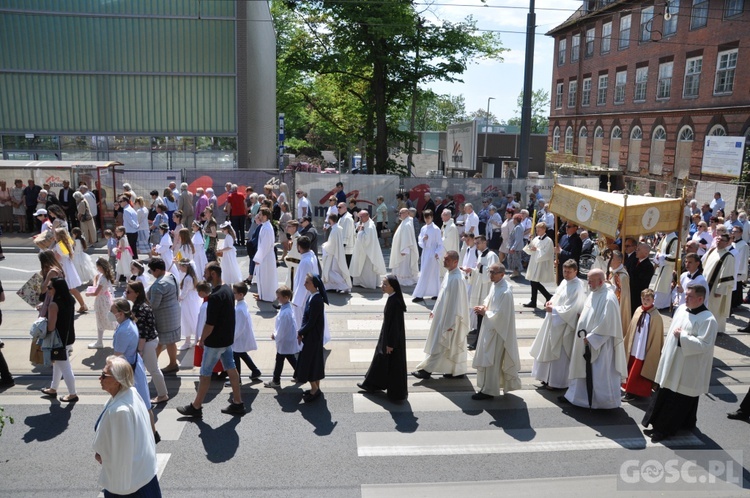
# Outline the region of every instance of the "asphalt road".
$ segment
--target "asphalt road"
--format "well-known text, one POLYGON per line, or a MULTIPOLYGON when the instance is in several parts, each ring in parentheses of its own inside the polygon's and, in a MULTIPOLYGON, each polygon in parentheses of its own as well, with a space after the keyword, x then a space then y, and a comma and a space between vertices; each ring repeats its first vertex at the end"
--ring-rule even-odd
MULTIPOLYGON (((531 365, 522 352, 523 389, 487 402, 471 401, 476 376, 463 380, 410 380, 410 399, 403 405, 392 404, 381 397, 357 394, 356 384, 364 373, 378 334, 383 305, 380 292, 355 290, 353 296, 335 295, 327 311, 335 340, 328 344, 327 377, 322 384, 324 398, 312 405, 301 404, 301 388, 290 383, 288 371, 282 379, 283 390, 275 391, 244 379, 243 396, 248 412, 242 419, 221 414, 229 390, 215 381, 200 423, 178 419, 175 408, 192 400, 198 373, 191 368, 192 351, 182 353, 183 369, 167 381, 172 399, 156 411, 163 440, 157 447, 160 461, 160 483, 165 496, 367 496, 539 496, 553 493, 557 496, 670 495, 664 479, 648 484, 644 473, 635 486, 617 478, 630 462, 664 464, 673 459, 690 459, 709 450, 718 450, 731 462, 743 464, 739 450, 750 459, 750 424, 725 419, 750 386, 750 337, 734 330, 747 322, 748 309, 730 321, 730 330, 717 341, 711 393, 700 398, 698 430, 662 444, 653 444, 641 434, 640 424, 646 404, 642 402, 607 411, 592 411, 558 404, 557 393, 536 390, 528 374, 531 365)), ((30 368, 25 356, 28 351, 28 326, 36 315, 14 293, 37 267, 36 255, 6 253, 7 260, 0 262, 0 276, 7 293, 0 336, 6 341, 5 352, 17 381, 16 387, 0 393, 0 405, 16 421, 0 435, 0 496, 97 496, 98 466, 91 450, 94 424, 108 395, 100 390, 96 378, 110 349, 94 352, 84 348, 95 335, 91 314, 77 320, 78 341, 73 360, 81 402, 70 406, 40 398, 38 390, 49 384, 49 368, 30 368)), ((273 361, 273 346, 269 338, 274 310, 250 306, 260 347, 252 356, 269 379, 273 361)), ((425 325, 431 304, 408 306, 409 367, 413 367, 427 331, 425 325)), ((675 485, 686 485, 679 496, 737 496, 749 493, 750 477, 747 463, 739 473, 745 488, 700 487, 680 478, 675 485)), ((542 317, 516 307, 521 349, 529 346, 542 317)), ((514 289, 517 304, 528 300, 529 287, 521 281, 514 289)))

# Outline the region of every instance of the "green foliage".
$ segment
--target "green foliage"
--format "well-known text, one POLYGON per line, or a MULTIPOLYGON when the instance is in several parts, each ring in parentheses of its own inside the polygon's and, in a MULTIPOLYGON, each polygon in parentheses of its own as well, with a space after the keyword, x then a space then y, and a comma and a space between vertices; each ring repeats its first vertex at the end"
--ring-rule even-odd
POLYGON ((13 417, 5 415, 4 412, 4 408, 0 406, 0 436, 2 436, 3 430, 6 424, 6 421, 11 424, 14 424, 14 420, 13 417))
POLYGON ((496 116, 491 112, 488 114, 486 109, 481 108, 469 114, 468 119, 475 119, 479 121, 479 125, 482 126, 486 123, 491 124, 497 124, 498 120, 496 116))
POLYGON ((396 144, 393 133, 404 120, 404 109, 410 108, 411 97, 418 85, 434 81, 460 81, 459 77, 473 60, 487 58, 501 61, 504 50, 496 33, 477 33, 476 22, 470 17, 459 23, 427 24, 419 15, 412 0, 348 1, 324 0, 275 2, 271 6, 278 35, 277 58, 277 98, 280 112, 287 113, 287 135, 306 139, 311 145, 350 149, 353 144, 364 143, 364 155, 375 173, 388 170, 389 148, 396 144))
MULTIPOLYGON (((548 119, 550 100, 549 93, 543 89, 532 92, 531 103, 531 134, 544 134, 548 125, 548 119)), ((523 103, 523 90, 517 100, 517 108, 515 112, 518 116, 509 119, 507 123, 509 125, 521 126, 521 114, 523 103)))

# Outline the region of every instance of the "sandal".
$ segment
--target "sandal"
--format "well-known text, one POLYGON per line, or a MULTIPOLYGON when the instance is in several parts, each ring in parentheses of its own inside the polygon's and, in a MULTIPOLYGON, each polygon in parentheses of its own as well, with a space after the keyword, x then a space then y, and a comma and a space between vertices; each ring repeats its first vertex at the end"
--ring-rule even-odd
POLYGON ((166 395, 164 396, 158 396, 151 399, 150 401, 152 405, 157 404, 164 403, 168 401, 170 396, 166 395))
POLYGON ((73 403, 78 401, 79 397, 75 394, 70 394, 59 398, 59 401, 64 402, 68 402, 73 403))
POLYGON ((44 395, 49 397, 56 398, 57 396, 57 391, 50 388, 44 388, 40 390, 44 395))
POLYGON ((79 308, 77 312, 80 314, 84 314, 88 312, 89 311, 88 307, 81 307, 83 308, 79 308))

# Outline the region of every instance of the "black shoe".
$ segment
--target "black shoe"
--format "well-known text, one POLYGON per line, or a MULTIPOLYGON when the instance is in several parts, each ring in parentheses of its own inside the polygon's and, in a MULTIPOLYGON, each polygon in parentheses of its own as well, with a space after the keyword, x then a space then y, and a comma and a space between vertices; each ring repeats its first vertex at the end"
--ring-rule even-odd
POLYGON ((154 435, 155 444, 158 444, 161 440, 161 438, 157 430, 156 432, 155 430, 154 435))
POLYGON ((418 297, 416 297, 412 299, 412 302, 416 303, 420 302, 424 302, 424 298, 418 297))
POLYGON ((474 400, 488 400, 493 398, 493 396, 483 393, 481 391, 476 393, 470 397, 474 400))
POLYGON ((643 432, 644 435, 648 437, 650 437, 656 432, 655 429, 644 429, 643 432))
POLYGON ((437 300, 438 298, 438 296, 433 296, 435 297, 431 297, 431 300, 437 300))
POLYGON ((468 351, 474 351, 476 350, 476 346, 470 345, 468 345, 467 348, 468 351))
POLYGON ((461 379, 465 378, 465 374, 456 375, 450 374, 443 374, 443 378, 450 379, 461 379))
POLYGON ((750 413, 747 413, 740 409, 736 410, 738 411, 727 413, 727 417, 728 419, 737 420, 746 420, 744 421, 750 420, 750 413))
POLYGON ((261 376, 262 375, 260 370, 256 370, 252 372, 250 378, 252 380, 256 380, 260 378, 261 376))
POLYGON ((321 397, 322 391, 318 389, 315 394, 310 393, 306 393, 303 397, 303 401, 306 403, 312 402, 316 400, 321 397))
POLYGON ((630 393, 627 393, 623 396, 622 396, 621 400, 627 402, 635 401, 638 397, 630 393))
POLYGON ((530 303, 525 303, 521 306, 528 308, 536 308, 536 307, 535 303, 529 302, 530 303))
POLYGON ((667 436, 662 433, 656 431, 652 434, 651 438, 651 442, 654 443, 659 442, 668 438, 668 436, 667 436))
POLYGON ((431 373, 423 369, 421 369, 410 373, 415 377, 421 379, 430 379, 431 377, 431 373))
POLYGON ((244 403, 237 403, 231 402, 227 408, 221 409, 222 413, 234 415, 244 415, 246 412, 244 405, 244 403))
POLYGON ((177 407, 177 412, 184 416, 198 418, 202 419, 202 409, 195 408, 191 403, 185 406, 177 407))
POLYGON ((558 401, 563 404, 571 404, 569 400, 566 399, 564 395, 558 396, 558 401))
POLYGON ((7 378, 9 379, 4 379, 0 380, 0 388, 7 388, 15 386, 15 380, 11 378, 7 378))
POLYGON ((750 333, 750 324, 748 324, 748 325, 742 328, 736 330, 739 332, 741 332, 750 333))
POLYGON ((273 303, 275 304, 272 304, 272 307, 277 310, 279 310, 281 307, 281 305, 277 304, 273 303))
POLYGON ((362 390, 367 392, 368 393, 374 393, 381 392, 384 390, 371 387, 362 382, 363 383, 357 383, 357 387, 358 387, 362 390))

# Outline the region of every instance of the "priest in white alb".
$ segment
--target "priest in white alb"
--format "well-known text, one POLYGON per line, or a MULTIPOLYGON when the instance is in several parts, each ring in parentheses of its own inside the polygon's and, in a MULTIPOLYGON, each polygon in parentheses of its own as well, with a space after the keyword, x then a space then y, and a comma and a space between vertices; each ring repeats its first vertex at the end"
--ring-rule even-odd
POLYGON ((529 255, 529 261, 526 275, 526 279, 530 281, 531 287, 531 297, 530 302, 523 305, 525 307, 536 308, 538 293, 542 294, 546 302, 550 300, 552 296, 543 285, 543 282, 555 282, 554 267, 554 249, 552 240, 547 235, 547 226, 545 222, 540 222, 535 225, 536 235, 527 246, 523 247, 523 251, 529 255))
POLYGON ((569 374, 570 384, 566 394, 557 398, 563 402, 568 402, 577 406, 598 409, 609 409, 621 407, 620 385, 627 378, 627 364, 624 351, 623 334, 618 300, 609 286, 604 284, 605 276, 603 271, 596 269, 588 272, 588 280, 590 291, 577 324, 573 347, 569 374), (590 347, 593 389, 591 403, 588 399, 586 365, 584 354, 586 345, 590 347))
POLYGON ((370 218, 368 211, 364 210, 359 212, 359 223, 357 229, 356 241, 350 267, 350 273, 353 278, 353 285, 360 287, 371 289, 377 289, 382 281, 382 276, 386 274, 386 267, 377 235, 377 229, 375 224, 370 218))
POLYGON ((666 336, 654 381, 660 386, 653 397, 642 422, 644 428, 651 424, 653 429, 644 430, 644 434, 650 437, 653 443, 666 439, 680 430, 691 430, 696 428, 698 404, 701 395, 708 393, 712 369, 714 348, 718 327, 717 322, 704 303, 706 289, 701 285, 691 284, 686 291, 686 303, 677 309, 671 323, 669 331, 666 336))
MULTIPOLYGON (((658 310, 670 307, 670 301, 671 303, 673 275, 675 270, 676 256, 678 241, 676 232, 671 232, 664 237, 661 242, 654 258, 654 262, 660 267, 656 270, 656 281, 654 287, 655 294, 654 305, 658 310)), ((635 306, 637 303, 630 303, 635 306)))
POLYGON ((433 214, 431 210, 425 210, 423 213, 424 225, 421 229, 418 239, 418 244, 422 248, 421 261, 421 265, 418 282, 412 294, 414 297, 413 302, 419 302, 424 301, 424 297, 435 297, 437 296, 441 286, 440 272, 441 262, 444 252, 441 233, 439 228, 433 223, 433 214))
POLYGON ((729 252, 730 242, 730 236, 726 233, 716 236, 716 247, 711 248, 703 257, 704 275, 708 283, 710 294, 707 298, 706 306, 710 310, 717 322, 719 333, 724 332, 726 328, 726 322, 731 310, 731 295, 734 289, 736 276, 736 270, 734 256, 729 252))
POLYGON ((467 370, 467 350, 466 339, 469 329, 469 316, 468 297, 464 277, 458 266, 459 254, 454 251, 449 251, 444 258, 444 264, 448 272, 442 283, 438 298, 430 315, 431 321, 424 351, 427 355, 412 374, 416 377, 422 379, 428 379, 433 372, 442 372, 444 378, 463 378, 467 370))
POLYGON ((409 286, 416 285, 419 277, 419 253, 413 223, 413 219, 409 216, 409 212, 408 208, 402 208, 399 212, 399 216, 400 222, 392 239, 389 263, 393 275, 397 277, 401 286, 409 286))
POLYGON ((487 270, 493 286, 481 305, 472 310, 483 318, 473 364, 477 371, 477 385, 480 390, 471 397, 476 400, 486 400, 500 395, 500 389, 504 394, 522 387, 519 372, 521 366, 516 333, 514 303, 512 289, 505 277, 505 268, 502 264, 494 263, 487 270))
MULTIPOLYGON (((491 279, 488 270, 491 265, 499 263, 499 259, 497 255, 487 247, 488 244, 486 236, 480 235, 475 237, 475 244, 479 252, 479 256, 475 268, 471 270, 469 281, 471 285, 469 295, 469 302, 471 322, 471 329, 481 329, 481 324, 482 316, 475 313, 474 310, 477 306, 481 306, 489 293, 492 286, 491 279)), ((474 348, 476 344, 470 344, 470 349, 474 348)))
POLYGON ((578 319, 587 296, 587 290, 583 281, 577 277, 578 266, 572 258, 563 263, 563 279, 549 302, 545 306, 546 315, 543 323, 530 349, 530 354, 534 359, 531 375, 541 382, 542 387, 550 390, 567 388, 569 384, 569 368, 578 319))
MULTIPOLYGON (((444 209, 441 213, 441 219, 443 223, 441 228, 441 232, 444 250, 447 252, 452 250, 453 251, 459 252, 459 237, 458 230, 452 217, 452 213, 450 209, 444 209)), ((441 266, 441 280, 447 271, 444 266, 441 266)))
POLYGON ((337 206, 339 217, 338 223, 342 229, 343 242, 346 261, 348 266, 351 267, 351 261, 355 246, 356 237, 354 220, 352 216, 348 211, 346 203, 340 202, 337 206))
POLYGON ((275 244, 276 236, 271 222, 272 216, 272 211, 265 207, 260 209, 259 214, 261 223, 257 246, 257 250, 253 258, 255 263, 254 274, 254 279, 257 284, 257 292, 256 296, 257 300, 267 302, 273 302, 276 297, 276 290, 279 286, 276 259, 275 244))
POLYGON ((338 214, 332 214, 328 216, 328 221, 330 228, 328 239, 322 246, 322 280, 325 285, 327 291, 334 291, 346 293, 351 292, 351 278, 345 257, 345 253, 343 243, 343 231, 341 226, 337 223, 338 219, 338 214))

